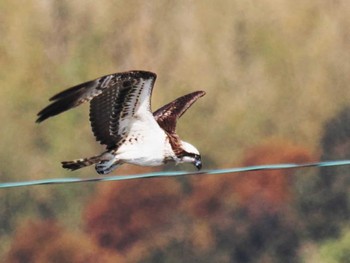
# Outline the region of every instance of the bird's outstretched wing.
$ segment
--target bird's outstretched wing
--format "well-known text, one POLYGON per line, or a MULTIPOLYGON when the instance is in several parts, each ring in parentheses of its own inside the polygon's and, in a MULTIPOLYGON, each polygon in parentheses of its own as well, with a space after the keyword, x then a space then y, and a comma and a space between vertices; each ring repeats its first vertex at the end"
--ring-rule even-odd
POLYGON ((196 100, 206 94, 204 91, 197 91, 192 93, 191 93, 178 98, 160 108, 156 111, 153 114, 160 127, 166 131, 171 134, 175 133, 176 125, 177 121, 196 100))
POLYGON ((104 76, 95 80, 89 81, 70 88, 57 94, 50 99, 52 103, 38 113, 38 118, 36 122, 41 122, 47 119, 77 106, 85 102, 91 101, 90 106, 90 120, 93 132, 97 140, 106 145, 108 149, 115 147, 129 132, 131 122, 137 120, 150 120, 149 116, 153 116, 150 110, 150 99, 154 83, 156 79, 156 74, 151 72, 143 71, 128 71, 130 72, 118 73, 104 76))

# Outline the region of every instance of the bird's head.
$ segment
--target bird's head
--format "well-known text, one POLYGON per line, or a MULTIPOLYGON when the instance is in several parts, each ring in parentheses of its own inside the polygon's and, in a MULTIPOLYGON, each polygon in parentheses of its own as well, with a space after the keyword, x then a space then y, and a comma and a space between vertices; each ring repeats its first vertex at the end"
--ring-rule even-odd
POLYGON ((178 162, 183 163, 191 163, 199 170, 202 168, 201 155, 200 155, 198 150, 192 145, 189 143, 182 141, 181 140, 181 144, 183 151, 183 152, 179 158, 181 160, 178 162))

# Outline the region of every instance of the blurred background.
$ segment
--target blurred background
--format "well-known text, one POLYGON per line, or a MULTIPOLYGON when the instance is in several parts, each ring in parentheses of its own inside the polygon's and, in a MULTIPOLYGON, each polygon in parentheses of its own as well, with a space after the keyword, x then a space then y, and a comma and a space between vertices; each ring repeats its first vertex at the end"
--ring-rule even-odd
MULTIPOLYGON (((177 131, 183 139, 196 145, 201 152, 205 170, 249 165, 346 159, 350 158, 350 50, 350 2, 345 0, 294 0, 145 1, 39 0, 16 1, 2 0, 0 6, 0 177, 2 182, 68 177, 97 177, 93 166, 73 173, 61 168, 60 161, 90 156, 103 150, 92 135, 88 121, 88 104, 39 125, 35 124, 36 113, 48 104, 48 98, 65 88, 111 73, 135 69, 154 71, 158 76, 151 105, 154 110, 177 97, 196 90, 205 90, 208 94, 199 100, 180 120, 177 131)), ((308 262, 350 262, 350 224, 349 167, 336 168, 287 170, 140 180, 91 184, 53 185, 0 189, 0 257, 2 262, 308 262)), ((157 171, 153 169, 125 165, 113 174, 130 174, 157 171)), ((193 171, 191 165, 169 166, 156 169, 193 171)))

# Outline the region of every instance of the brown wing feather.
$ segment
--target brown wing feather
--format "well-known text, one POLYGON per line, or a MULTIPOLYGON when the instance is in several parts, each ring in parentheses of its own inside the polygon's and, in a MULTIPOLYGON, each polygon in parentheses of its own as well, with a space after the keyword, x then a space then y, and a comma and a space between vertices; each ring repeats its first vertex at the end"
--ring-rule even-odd
MULTIPOLYGON (((136 106, 127 104, 131 101, 131 98, 137 90, 143 88, 140 84, 140 79, 125 79, 99 96, 95 97, 91 102, 90 107, 90 121, 93 132, 97 140, 106 145, 109 150, 115 147, 121 139, 127 135, 127 133, 120 130, 120 120, 127 117, 132 117, 132 112, 130 113, 131 108, 136 106)), ((126 131, 127 127, 123 130, 126 131)))
POLYGON ((37 122, 41 122, 47 119, 77 106, 85 102, 91 101, 90 108, 90 120, 93 132, 97 140, 104 144, 109 148, 113 147, 121 138, 119 127, 119 121, 124 118, 130 117, 130 109, 135 110, 136 105, 130 105, 131 102, 139 103, 139 98, 136 96, 141 93, 137 90, 149 89, 149 97, 150 96, 156 76, 154 73, 145 71, 131 71, 127 72, 119 73, 104 76, 100 78, 75 86, 59 93, 51 98, 52 103, 38 113, 38 117, 37 122), (151 79, 150 86, 144 87, 144 82, 151 79))
POLYGON ((99 140, 101 144, 110 145, 114 144, 115 142, 119 140, 118 135, 110 133, 110 117, 113 113, 116 101, 120 90, 118 86, 114 86, 108 90, 92 100, 90 104, 90 121, 92 130, 98 142, 99 140))
POLYGON ((108 85, 104 85, 117 75, 115 74, 111 75, 107 75, 97 79, 80 84, 59 93, 50 98, 50 101, 54 101, 42 110, 37 114, 38 118, 35 122, 39 123, 49 118, 59 114, 72 108, 76 107, 85 102, 89 101, 102 93, 104 89, 108 88, 108 85))
POLYGON ((197 91, 192 93, 191 93, 178 98, 155 111, 153 114, 155 118, 158 123, 163 129, 169 133, 175 133, 177 119, 181 117, 194 102, 199 98, 207 94, 203 91, 197 91))

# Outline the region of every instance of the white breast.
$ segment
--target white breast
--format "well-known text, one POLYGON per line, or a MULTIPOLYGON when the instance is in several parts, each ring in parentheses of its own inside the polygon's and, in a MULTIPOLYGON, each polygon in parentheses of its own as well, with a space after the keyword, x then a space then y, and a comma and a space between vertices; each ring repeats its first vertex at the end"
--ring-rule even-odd
POLYGON ((150 129, 148 125, 147 129, 142 129, 142 126, 135 125, 132 129, 127 138, 124 144, 120 146, 116 154, 116 159, 121 160, 124 162, 138 165, 147 166, 155 166, 162 165, 165 157, 169 157, 174 155, 174 154, 168 141, 167 136, 163 130, 158 126, 151 126, 154 128, 150 129))

